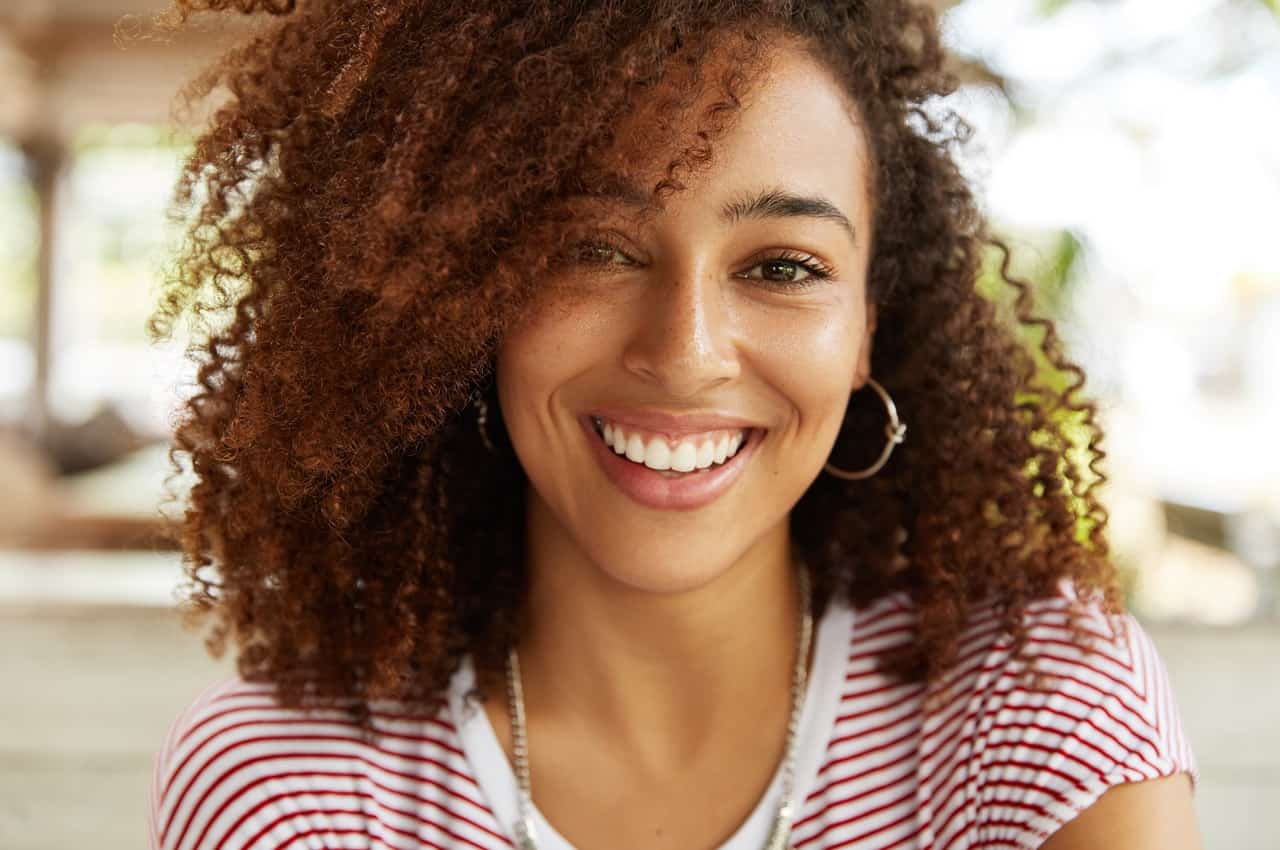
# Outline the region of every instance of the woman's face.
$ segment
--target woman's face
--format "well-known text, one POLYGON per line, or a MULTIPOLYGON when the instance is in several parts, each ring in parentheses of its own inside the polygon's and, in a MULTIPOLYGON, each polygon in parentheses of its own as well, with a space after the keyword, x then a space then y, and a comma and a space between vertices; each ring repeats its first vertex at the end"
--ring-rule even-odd
MULTIPOLYGON (((503 341, 498 353, 497 380, 502 417, 531 485, 535 516, 544 516, 561 552, 572 551, 626 585, 655 592, 699 587, 736 563, 769 535, 785 534, 788 513, 819 473, 838 435, 849 395, 867 378, 874 319, 864 296, 871 221, 866 143, 837 84, 817 62, 798 52, 782 52, 745 100, 737 125, 717 142, 714 167, 685 181, 689 189, 671 196, 658 214, 638 225, 625 198, 582 199, 580 222, 586 243, 580 259, 556 272, 555 289, 572 297, 547 295, 503 341), (657 468, 709 461, 710 468, 685 473, 657 468), (718 463, 743 428, 750 428, 737 454, 718 463), (595 425, 603 421, 615 446, 608 446, 595 425)), ((658 173, 627 174, 642 197, 658 173)))

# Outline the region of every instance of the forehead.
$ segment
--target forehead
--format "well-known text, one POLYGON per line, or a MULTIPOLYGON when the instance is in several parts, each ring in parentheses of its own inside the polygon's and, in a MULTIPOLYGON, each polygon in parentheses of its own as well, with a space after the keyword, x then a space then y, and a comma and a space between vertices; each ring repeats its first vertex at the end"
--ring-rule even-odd
MULTIPOLYGON (((677 174, 680 183, 688 189, 666 197, 661 210, 674 216, 720 208, 737 195, 767 187, 828 197, 852 217, 868 203, 870 156, 857 108, 830 72, 815 59, 789 41, 770 46, 765 71, 746 89, 725 133, 712 140, 713 156, 710 168, 677 174)), ((724 50, 708 59, 703 77, 709 82, 696 103, 676 121, 655 113, 662 100, 661 92, 639 107, 618 126, 617 143, 598 163, 604 195, 611 200, 626 200, 631 207, 648 200, 652 188, 666 175, 667 163, 685 147, 698 142, 696 135, 707 109, 725 97, 716 82, 727 68, 724 50)))

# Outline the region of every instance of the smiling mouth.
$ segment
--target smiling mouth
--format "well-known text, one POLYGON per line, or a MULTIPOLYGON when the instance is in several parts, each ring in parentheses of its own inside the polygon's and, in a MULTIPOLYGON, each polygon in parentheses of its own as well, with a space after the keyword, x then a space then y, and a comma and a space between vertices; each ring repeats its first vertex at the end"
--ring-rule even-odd
POLYGON ((620 458, 667 478, 689 477, 716 470, 731 463, 763 430, 755 427, 742 429, 736 434, 721 432, 719 439, 693 439, 677 444, 674 448, 666 440, 653 439, 647 444, 635 437, 628 438, 624 432, 621 436, 600 417, 591 417, 592 429, 607 449, 620 458), (681 470, 680 465, 694 468, 681 470))

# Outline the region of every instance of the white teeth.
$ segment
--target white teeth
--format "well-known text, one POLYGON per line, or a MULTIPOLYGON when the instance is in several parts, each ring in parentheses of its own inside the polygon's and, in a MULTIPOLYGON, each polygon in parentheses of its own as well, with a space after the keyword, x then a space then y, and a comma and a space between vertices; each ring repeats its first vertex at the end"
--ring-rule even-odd
POLYGON ((697 453, 695 466, 698 468, 706 468, 710 466, 714 460, 716 452, 716 444, 710 441, 702 443, 697 453))
POLYGON ((695 467, 698 451, 692 442, 682 441, 676 449, 671 458, 671 468, 677 471, 684 472, 692 471, 695 467))
POLYGON ((662 440, 654 438, 644 447, 643 458, 631 458, 635 460, 640 460, 649 468, 657 470, 665 470, 672 467, 672 454, 667 444, 662 440))
POLYGON ((627 434, 623 428, 602 420, 597 420, 597 431, 614 452, 655 470, 671 470, 686 472, 708 468, 716 464, 721 464, 733 457, 744 441, 745 431, 739 431, 733 435, 723 434, 717 440, 696 438, 679 442, 674 448, 661 437, 651 438, 647 444, 639 434, 627 434))

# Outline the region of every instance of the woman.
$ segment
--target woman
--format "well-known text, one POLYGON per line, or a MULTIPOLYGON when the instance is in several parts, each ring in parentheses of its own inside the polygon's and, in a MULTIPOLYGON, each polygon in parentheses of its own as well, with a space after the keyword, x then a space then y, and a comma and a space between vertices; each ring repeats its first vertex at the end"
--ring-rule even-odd
POLYGON ((908 2, 313 2, 237 2, 281 17, 200 79, 187 95, 232 91, 187 163, 178 198, 194 208, 189 241, 152 328, 163 336, 182 312, 230 308, 202 351, 199 386, 175 434, 197 477, 183 529, 192 614, 216 614, 211 650, 238 643, 238 676, 203 693, 175 722, 157 759, 151 823, 157 847, 791 848, 1198 848, 1190 799, 1195 769, 1158 654, 1121 604, 1095 492, 1099 434, 1091 405, 1072 396, 1084 376, 1059 353, 1052 324, 1034 318, 1023 283, 984 297, 974 285, 989 234, 947 149, 968 127, 927 117, 920 103, 955 86, 943 71, 935 14, 908 2), (1038 346, 1023 342, 1018 325, 1046 330, 1038 346))

